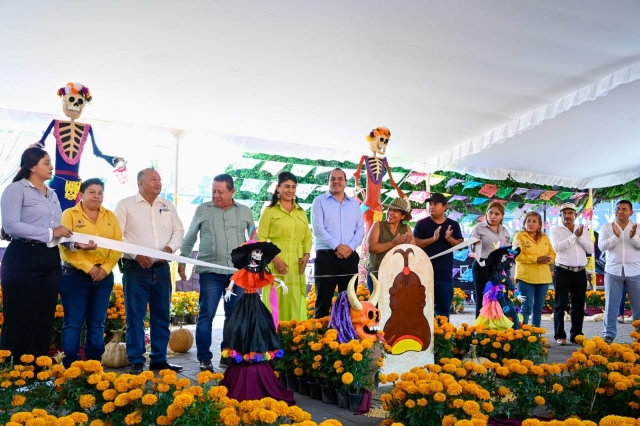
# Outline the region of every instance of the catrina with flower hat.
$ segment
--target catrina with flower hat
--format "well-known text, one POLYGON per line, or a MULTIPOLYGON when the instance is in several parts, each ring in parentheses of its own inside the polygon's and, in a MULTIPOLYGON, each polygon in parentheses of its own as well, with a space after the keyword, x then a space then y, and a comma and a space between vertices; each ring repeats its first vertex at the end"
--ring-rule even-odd
POLYGON ((56 92, 62 99, 63 112, 71 121, 65 121, 54 119, 47 128, 39 142, 31 145, 44 149, 46 140, 52 130, 56 145, 56 151, 55 172, 50 187, 56 191, 62 211, 75 206, 81 184, 81 180, 78 174, 82 155, 86 140, 90 136, 94 155, 105 160, 113 167, 119 166, 115 171, 121 181, 126 180, 126 163, 123 158, 102 154, 96 143, 91 125, 77 122, 74 120, 79 119, 85 106, 93 99, 90 92, 89 88, 80 83, 70 82, 56 92))
POLYGON ((220 384, 228 388, 228 396, 239 401, 260 399, 267 396, 284 401, 291 405, 295 404, 292 391, 285 388, 276 377, 269 361, 283 356, 284 352, 281 348, 276 330, 277 320, 277 308, 273 308, 273 315, 265 306, 256 290, 260 288, 266 289, 271 286, 272 307, 278 306, 275 288, 277 282, 286 295, 287 286, 270 272, 267 266, 280 251, 276 245, 268 241, 255 241, 255 227, 245 243, 231 252, 232 264, 239 270, 230 278, 230 283, 225 292, 225 302, 236 296, 232 290, 236 285, 245 289, 223 331, 223 341, 229 345, 222 352, 222 357, 232 359, 230 365, 226 368, 223 379, 220 384))

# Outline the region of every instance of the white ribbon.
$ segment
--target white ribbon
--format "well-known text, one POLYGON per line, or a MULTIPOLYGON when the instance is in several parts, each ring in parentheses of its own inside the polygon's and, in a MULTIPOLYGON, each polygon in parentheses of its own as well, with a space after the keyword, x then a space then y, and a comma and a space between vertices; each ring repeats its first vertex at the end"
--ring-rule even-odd
POLYGON ((69 239, 65 237, 53 240, 47 244, 50 247, 54 247, 59 244, 70 242, 87 244, 91 241, 95 242, 99 247, 118 251, 132 255, 140 255, 149 257, 154 259, 158 259, 170 261, 175 261, 181 263, 187 263, 205 267, 223 269, 232 271, 236 271, 236 268, 214 264, 186 257, 180 256, 162 251, 101 237, 78 233, 74 233, 69 239))
POLYGON ((464 248, 477 242, 480 241, 478 238, 473 237, 463 241, 463 242, 449 249, 430 257, 430 259, 433 259, 441 256, 458 250, 464 248))

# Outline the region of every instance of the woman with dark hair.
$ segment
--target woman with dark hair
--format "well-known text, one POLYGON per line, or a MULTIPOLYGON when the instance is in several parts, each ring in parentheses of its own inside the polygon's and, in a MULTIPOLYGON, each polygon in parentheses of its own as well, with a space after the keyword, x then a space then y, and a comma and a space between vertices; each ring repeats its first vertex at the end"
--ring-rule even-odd
POLYGON ((493 251, 510 245, 511 239, 509 232, 503 225, 503 221, 505 210, 503 204, 497 201, 493 201, 487 206, 485 220, 477 224, 473 229, 470 237, 479 239, 480 241, 471 246, 475 256, 472 266, 476 297, 476 307, 475 312, 477 318, 483 305, 483 292, 491 273, 491 269, 485 265, 486 260, 493 251))
MULTIPOLYGON (((62 262, 62 276, 60 284, 60 294, 65 314, 62 331, 62 348, 65 354, 63 364, 67 369, 75 361, 80 359, 79 350, 82 325, 86 322, 84 349, 86 360, 101 360, 104 350, 104 326, 110 297, 114 282, 112 271, 121 255, 121 252, 103 248, 97 248, 95 244, 69 243, 60 246, 62 262)), ((82 182, 79 193, 82 200, 77 205, 64 211, 61 222, 74 232, 98 236, 119 241, 122 239, 122 233, 114 213, 102 207, 104 186, 100 179, 94 178, 82 182)))
POLYGON ((54 316, 61 274, 59 249, 55 246, 49 248, 47 244, 56 238, 72 236, 70 229, 61 225, 61 211, 58 198, 54 191, 44 183, 52 178, 53 165, 47 152, 39 148, 28 148, 22 154, 20 168, 12 183, 4 190, 0 202, 2 217, 3 238, 11 240, 3 256, 0 277, 2 287, 4 322, 0 339, 0 349, 11 351, 15 363, 19 363, 21 355, 28 354, 36 356, 48 355, 52 337, 54 316))
POLYGON ((531 316, 531 324, 540 327, 541 316, 546 297, 548 287, 552 280, 550 265, 554 264, 556 256, 550 239, 542 230, 542 218, 538 212, 527 212, 523 219, 523 230, 514 235, 513 247, 521 250, 515 259, 516 263, 515 278, 517 282, 517 287, 520 293, 525 299, 522 304, 523 324, 529 324, 529 316, 531 316))
MULTIPOLYGON (((307 216, 303 209, 297 203, 296 190, 297 178, 289 172, 281 172, 278 177, 278 182, 269 205, 263 212, 259 222, 258 234, 259 240, 269 240, 277 246, 281 251, 273 260, 270 268, 289 288, 288 294, 284 294, 281 288, 278 288, 278 311, 280 320, 287 321, 292 319, 303 320, 307 318, 306 309, 306 282, 304 273, 310 254, 312 239, 307 216)), ((269 291, 262 291, 262 299, 266 306, 271 308, 269 291)))

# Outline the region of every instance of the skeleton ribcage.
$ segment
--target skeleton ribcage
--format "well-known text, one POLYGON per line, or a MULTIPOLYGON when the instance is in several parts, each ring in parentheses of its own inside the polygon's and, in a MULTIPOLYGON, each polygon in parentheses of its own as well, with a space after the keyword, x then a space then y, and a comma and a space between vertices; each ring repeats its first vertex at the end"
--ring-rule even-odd
POLYGON ((383 170, 383 165, 382 160, 376 157, 368 157, 368 161, 370 169, 372 172, 375 180, 376 179, 377 180, 381 174, 383 170))
POLYGON ((61 122, 59 124, 59 131, 63 149, 66 154, 70 159, 74 159, 78 155, 80 142, 84 132, 85 125, 81 123, 71 122, 61 122))

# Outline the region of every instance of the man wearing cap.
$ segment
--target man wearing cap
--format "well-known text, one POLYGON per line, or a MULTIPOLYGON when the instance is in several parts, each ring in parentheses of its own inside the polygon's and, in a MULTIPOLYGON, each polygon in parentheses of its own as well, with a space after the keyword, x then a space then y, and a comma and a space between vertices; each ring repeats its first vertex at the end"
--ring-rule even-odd
POLYGON ((640 318, 640 236, 637 230, 637 225, 630 220, 633 210, 631 202, 626 200, 621 200, 616 205, 614 222, 603 225, 600 231, 598 243, 599 248, 602 252, 606 252, 605 281, 606 306, 605 308, 603 338, 606 343, 610 343, 615 339, 617 332, 617 310, 621 299, 623 287, 626 285, 634 321, 640 318))
MULTIPOLYGON (((448 202, 447 198, 441 193, 433 193, 426 201, 430 208, 430 216, 417 222, 413 232, 415 239, 415 244, 423 249, 427 255, 431 257, 463 242, 463 238, 459 224, 453 220, 444 216, 448 202)), ((449 253, 431 260, 434 273, 434 293, 435 305, 434 310, 435 314, 449 317, 453 296, 453 280, 452 276, 453 264, 453 253, 449 253)))
POLYGON ((312 204, 311 220, 316 253, 315 264, 315 276, 316 295, 315 318, 328 317, 336 284, 339 292, 346 291, 348 283, 353 274, 358 274, 359 256, 355 249, 362 243, 364 236, 364 224, 360 207, 356 200, 346 195, 345 190, 347 179, 346 174, 342 169, 336 168, 329 173, 329 191, 316 197, 312 204))
POLYGON ((576 226, 575 222, 576 216, 576 206, 572 203, 564 203, 560 208, 562 223, 552 228, 550 232, 550 237, 553 249, 556 253, 554 277, 555 296, 554 315, 554 338, 559 345, 565 345, 567 336, 564 327, 564 316, 570 297, 571 301, 570 313, 571 317, 570 342, 575 343, 576 336, 583 334, 582 330, 584 315, 585 296, 587 288, 587 279, 585 267, 587 262, 587 256, 593 254, 594 246, 587 228, 585 225, 576 226))
MULTIPOLYGON (((212 185, 212 200, 197 207, 190 226, 184 237, 181 248, 181 255, 187 257, 191 255, 199 234, 200 238, 197 259, 222 266, 232 267, 231 251, 246 241, 246 235, 254 226, 253 212, 248 207, 236 202, 233 198, 235 192, 233 178, 226 173, 214 177, 212 185)), ((197 266, 196 271, 199 275, 200 286, 199 305, 199 313, 196 328, 195 338, 197 349, 197 358, 200 362, 200 369, 213 371, 211 344, 212 340, 212 327, 219 303, 229 283, 234 270, 197 266)), ((244 292, 243 288, 239 287, 234 290, 234 296, 224 302, 225 317, 223 327, 226 327, 238 301, 244 292)), ((185 264, 178 265, 178 272, 182 280, 186 280, 185 264)), ((221 357, 219 367, 224 368, 229 365, 230 358, 221 357)), ((229 343, 221 340, 221 350, 229 343)))

